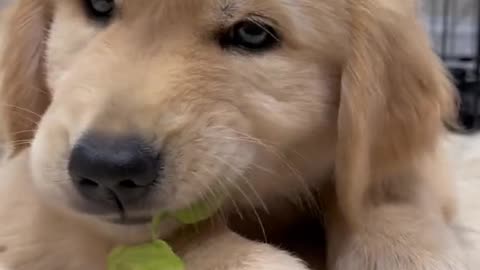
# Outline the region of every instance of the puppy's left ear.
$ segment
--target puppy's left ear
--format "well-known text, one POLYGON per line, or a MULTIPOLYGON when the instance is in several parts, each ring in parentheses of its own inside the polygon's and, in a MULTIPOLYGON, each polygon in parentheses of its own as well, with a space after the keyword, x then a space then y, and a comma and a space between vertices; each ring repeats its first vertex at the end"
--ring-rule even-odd
POLYGON ((0 97, 2 101, 2 115, 7 135, 12 142, 14 151, 24 148, 33 137, 37 124, 50 102, 50 95, 46 86, 44 66, 45 43, 50 22, 52 8, 49 0, 17 0, 12 7, 6 27, 5 36, 5 45, 2 57, 3 77, 0 92, 0 97))
POLYGON ((421 180, 415 168, 416 162, 435 153, 439 137, 444 132, 444 122, 454 122, 456 109, 453 87, 441 62, 432 50, 426 33, 416 18, 416 13, 413 1, 405 0, 392 1, 370 0, 351 0, 348 8, 350 28, 350 51, 345 60, 342 76, 338 125, 338 138, 336 168, 336 183, 338 200, 343 213, 351 223, 362 223, 361 219, 370 208, 386 203, 390 200, 408 200, 409 195, 414 197, 415 187, 421 180))

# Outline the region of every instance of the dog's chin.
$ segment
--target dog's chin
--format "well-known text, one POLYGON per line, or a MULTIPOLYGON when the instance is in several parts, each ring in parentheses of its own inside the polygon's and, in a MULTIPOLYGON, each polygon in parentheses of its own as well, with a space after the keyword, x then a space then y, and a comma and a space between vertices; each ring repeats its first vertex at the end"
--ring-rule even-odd
MULTIPOLYGON (((107 238, 116 243, 123 244, 134 244, 147 242, 151 240, 151 227, 149 223, 145 220, 107 219, 101 217, 91 216, 84 216, 83 219, 99 234, 107 238)), ((163 233, 167 235, 168 231, 163 233)))
POLYGON ((143 226, 147 225, 151 223, 153 218, 149 216, 132 217, 118 216, 120 217, 111 218, 107 218, 106 221, 107 222, 117 225, 122 226, 143 226))
MULTIPOLYGON (((125 244, 132 244, 143 243, 151 240, 152 230, 152 217, 147 215, 133 215, 127 216, 117 213, 109 215, 101 215, 88 213, 76 210, 72 210, 71 213, 73 218, 75 218, 91 228, 97 233, 111 240, 116 243, 125 244)), ((158 234, 160 238, 166 238, 173 234, 180 225, 174 220, 164 220, 158 228, 158 234)))
MULTIPOLYGON (((50 205, 62 214, 66 218, 71 220, 79 226, 85 227, 93 233, 111 240, 112 242, 120 244, 134 244, 146 242, 151 240, 153 215, 145 211, 135 211, 131 210, 126 212, 122 212, 117 209, 96 205, 83 200, 77 200, 75 201, 69 200, 62 203, 52 203, 50 200, 50 205)), ((158 228, 158 234, 160 238, 164 238, 168 237, 178 229, 180 225, 176 220, 167 219, 162 222, 158 228)))
POLYGON ((84 216, 85 218, 94 219, 100 222, 113 225, 114 226, 122 226, 126 227, 143 226, 148 226, 152 223, 153 217, 152 215, 148 215, 140 214, 136 215, 132 213, 127 214, 118 212, 119 213, 113 213, 105 215, 93 214, 88 212, 78 211, 77 209, 77 214, 84 216))
POLYGON ((141 211, 131 211, 120 210, 114 207, 100 207, 102 206, 86 203, 81 204, 77 203, 75 206, 70 209, 75 215, 80 216, 86 219, 92 220, 97 223, 103 223, 103 226, 110 226, 115 227, 122 228, 126 230, 130 229, 134 227, 145 227, 149 226, 152 222, 153 218, 152 214, 141 211))

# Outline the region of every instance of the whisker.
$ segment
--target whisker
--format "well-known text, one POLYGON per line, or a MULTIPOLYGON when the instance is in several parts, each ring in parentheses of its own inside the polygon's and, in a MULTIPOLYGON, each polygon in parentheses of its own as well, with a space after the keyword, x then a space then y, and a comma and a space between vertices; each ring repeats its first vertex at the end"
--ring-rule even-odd
MULTIPOLYGON (((233 182, 230 178, 223 176, 219 176, 221 177, 215 177, 219 180, 218 183, 222 183, 224 181, 220 180, 223 179, 243 196, 249 205, 252 209, 254 214, 255 215, 263 234, 265 242, 266 240, 267 242, 267 237, 264 225, 258 212, 252 200, 251 199, 243 189, 234 181, 233 182)), ((241 215, 240 208, 238 208, 238 212, 239 216, 241 215)), ((235 203, 235 199, 232 199, 232 202, 235 203)), ((226 191, 229 188, 225 188, 226 191)), ((243 215, 241 218, 243 219, 243 215)))
POLYGON ((253 23, 255 24, 267 33, 273 38, 277 41, 280 41, 279 37, 273 33, 263 25, 263 24, 258 21, 258 19, 253 18, 249 18, 248 20, 253 23))
POLYGON ((20 111, 23 112, 27 113, 38 118, 39 119, 43 118, 42 117, 41 115, 29 109, 21 107, 14 105, 8 104, 4 103, 6 104, 0 104, 2 106, 9 108, 15 109, 20 111))
MULTIPOLYGON (((213 209, 217 208, 218 193, 213 190, 213 188, 208 185, 207 185, 200 181, 200 186, 201 184, 203 188, 207 190, 208 195, 207 195, 202 192, 200 193, 200 197, 201 195, 203 201, 207 204, 210 209, 211 210, 215 210, 213 209)), ((220 206, 219 212, 219 216, 226 225, 227 221, 227 220, 221 207, 220 206)), ((210 219, 210 224, 211 226, 215 226, 215 221, 212 219, 210 219)), ((196 172, 192 172, 193 174, 197 174, 196 172)))
POLYGON ((243 179, 248 186, 252 191, 254 194, 254 195, 265 211, 267 213, 269 213, 268 207, 267 206, 263 199, 260 196, 256 190, 251 183, 249 179, 242 174, 239 170, 224 160, 214 155, 208 155, 210 156, 223 164, 228 167, 236 174, 243 179))
POLYGON ((275 146, 266 144, 261 140, 250 135, 236 130, 231 128, 227 127, 218 126, 219 128, 226 129, 243 137, 242 139, 237 138, 225 137, 213 137, 219 139, 230 139, 238 141, 244 141, 253 143, 260 146, 264 149, 270 153, 286 166, 288 170, 292 173, 295 179, 300 182, 303 191, 307 197, 307 201, 308 207, 315 212, 321 213, 320 208, 314 195, 310 189, 305 178, 301 174, 288 160, 288 159, 275 148, 275 146))
POLYGON ((239 191, 246 200, 249 205, 252 209, 253 213, 255 216, 257 220, 261 230, 264 238, 263 240, 266 242, 268 242, 268 238, 266 232, 263 222, 255 206, 249 197, 241 188, 241 187, 229 178, 227 177, 223 177, 226 181, 239 191))
MULTIPOLYGON (((243 216, 240 210, 240 208, 236 202, 233 196, 229 190, 217 175, 214 175, 208 168, 204 167, 203 166, 204 172, 217 179, 216 184, 217 182, 219 184, 219 188, 221 188, 225 194, 230 200, 231 201, 234 208, 235 208, 236 212, 243 221, 243 216)), ((197 175, 199 174, 197 173, 196 173, 197 175)))
POLYGON ((17 147, 19 146, 30 145, 31 143, 31 141, 27 141, 25 142, 21 142, 13 144, 9 144, 9 146, 17 147))
POLYGON ((14 112, 20 119, 21 121, 25 121, 29 123, 29 124, 33 124, 36 127, 38 127, 39 121, 40 119, 36 120, 38 119, 32 119, 28 117, 29 116, 23 114, 20 112, 14 112))
POLYGON ((24 130, 11 133, 13 135, 18 135, 26 133, 30 133, 31 132, 33 133, 37 131, 38 130, 32 129, 28 130, 24 130))

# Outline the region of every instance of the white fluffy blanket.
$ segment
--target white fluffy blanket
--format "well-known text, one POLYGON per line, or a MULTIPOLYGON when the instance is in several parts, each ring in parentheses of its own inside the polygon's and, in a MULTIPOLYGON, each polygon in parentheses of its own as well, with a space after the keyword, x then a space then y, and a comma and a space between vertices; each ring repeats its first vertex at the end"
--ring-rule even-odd
POLYGON ((464 244, 468 257, 470 269, 475 270, 480 270, 480 134, 469 136, 452 135, 446 140, 446 144, 453 167, 453 172, 455 177, 459 203, 459 210, 458 223, 460 235, 464 244))

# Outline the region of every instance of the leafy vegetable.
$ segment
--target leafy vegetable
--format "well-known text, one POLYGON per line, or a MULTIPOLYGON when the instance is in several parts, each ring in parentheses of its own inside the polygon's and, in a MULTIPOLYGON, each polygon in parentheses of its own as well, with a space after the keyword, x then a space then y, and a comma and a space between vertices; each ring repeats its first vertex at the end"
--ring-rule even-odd
POLYGON ((157 233, 161 223, 166 217, 173 217, 183 224, 188 225, 194 224, 206 220, 215 214, 221 207, 222 200, 218 200, 214 203, 206 200, 195 204, 185 209, 171 213, 162 213, 157 215, 152 222, 152 242, 136 246, 123 246, 115 248, 110 254, 107 260, 107 270, 185 270, 183 261, 173 252, 171 248, 166 242, 157 239, 158 237, 157 233))
POLYGON ((154 242, 145 244, 143 245, 127 247, 119 247, 114 249, 108 258, 108 270, 184 270, 184 265, 182 261, 172 250, 166 242, 159 240, 155 240, 154 242))

